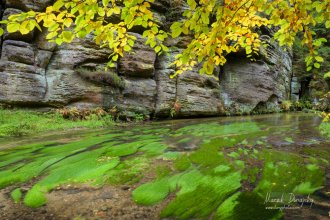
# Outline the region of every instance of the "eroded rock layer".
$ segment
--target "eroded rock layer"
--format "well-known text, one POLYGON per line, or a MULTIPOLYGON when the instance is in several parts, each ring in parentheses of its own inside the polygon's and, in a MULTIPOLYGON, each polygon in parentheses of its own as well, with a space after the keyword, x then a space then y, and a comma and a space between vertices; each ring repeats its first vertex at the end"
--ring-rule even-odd
MULTIPOLYGON (((89 35, 84 39, 76 39, 70 44, 65 44, 57 46, 44 40, 45 33, 36 32, 27 35, 11 34, 5 33, 1 41, 0 78, 0 103, 25 107, 56 107, 75 106, 86 108, 102 107, 107 108, 116 107, 123 115, 131 116, 136 113, 158 117, 168 117, 173 114, 177 117, 210 116, 221 115, 227 113, 246 113, 254 111, 275 111, 281 102, 289 97, 290 89, 290 83, 292 64, 291 54, 272 43, 266 48, 262 48, 260 57, 257 62, 252 62, 237 55, 231 56, 227 64, 213 76, 200 75, 197 68, 173 79, 168 78, 175 70, 170 65, 176 55, 183 50, 190 38, 184 37, 174 40, 169 39, 167 43, 170 48, 170 53, 166 56, 157 56, 155 52, 144 44, 144 38, 136 32, 137 41, 134 46, 134 50, 119 61, 116 68, 104 71, 110 52, 107 48, 100 49, 93 41, 93 36, 89 35)), ((41 11, 53 1, 24 0, 23 1, 7 0, 1 6, 3 19, 14 13, 31 10, 41 11)), ((161 24, 166 21, 167 10, 170 6, 170 1, 162 0, 152 6, 161 24)), ((262 36, 267 40, 269 36, 262 36)))

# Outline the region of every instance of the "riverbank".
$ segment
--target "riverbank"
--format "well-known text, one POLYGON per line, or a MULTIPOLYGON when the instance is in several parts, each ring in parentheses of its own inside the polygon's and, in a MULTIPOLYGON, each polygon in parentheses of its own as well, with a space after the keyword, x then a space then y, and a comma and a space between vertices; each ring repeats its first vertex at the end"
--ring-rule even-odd
MULTIPOLYGON (((120 121, 110 114, 101 109, 95 109, 84 113, 72 110, 66 110, 43 112, 29 110, 9 109, 0 109, 0 138, 5 138, 38 135, 46 133, 57 132, 66 132, 76 130, 99 129, 112 127, 116 125, 124 125, 125 121, 120 121)), ((321 132, 330 136, 330 123, 326 122, 320 126, 321 132)), ((140 122, 146 120, 143 115, 137 115, 129 120, 131 122, 140 122)))
POLYGON ((110 127, 115 125, 115 121, 111 115, 103 115, 91 114, 83 120, 77 119, 76 120, 70 119, 65 119, 60 113, 56 112, 41 112, 22 110, 14 110, 0 109, 0 138, 9 137, 17 137, 53 131, 64 131, 80 129, 79 130, 90 128, 101 128, 110 127))

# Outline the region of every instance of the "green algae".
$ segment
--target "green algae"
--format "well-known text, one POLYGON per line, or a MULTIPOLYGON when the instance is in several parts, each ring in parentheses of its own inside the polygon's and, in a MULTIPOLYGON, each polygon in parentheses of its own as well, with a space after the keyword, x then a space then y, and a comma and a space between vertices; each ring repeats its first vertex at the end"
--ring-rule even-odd
POLYGON ((154 142, 146 144, 140 148, 140 151, 145 153, 146 154, 150 156, 154 156, 162 154, 167 149, 167 145, 157 142, 154 142))
POLYGON ((191 154, 189 157, 189 158, 191 162, 203 167, 207 168, 214 167, 218 165, 223 161, 225 160, 223 153, 219 152, 219 149, 215 146, 211 145, 209 146, 204 146, 199 149, 191 154))
POLYGON ((139 180, 143 177, 144 173, 143 171, 147 169, 150 162, 146 157, 140 156, 141 157, 131 158, 123 161, 115 167, 107 172, 105 176, 106 180, 106 182, 117 185, 118 184, 133 184, 139 182, 139 180))
POLYGON ((192 163, 189 158, 188 155, 184 154, 174 160, 174 167, 179 171, 184 171, 188 169, 192 164, 192 163))
POLYGON ((180 157, 182 154, 181 152, 172 151, 168 151, 164 153, 159 157, 157 158, 160 158, 164 160, 174 160, 180 157))
POLYGON ((242 194, 240 192, 236 192, 236 193, 232 195, 228 198, 217 208, 216 213, 214 217, 214 219, 221 219, 223 220, 232 219, 232 217, 234 210, 235 206, 239 204, 238 200, 237 202, 238 197, 242 194))
POLYGON ((114 157, 118 157, 131 155, 136 153, 138 150, 140 146, 138 143, 127 143, 129 144, 124 144, 117 146, 112 146, 114 145, 110 144, 111 145, 107 144, 103 146, 109 149, 105 154, 107 156, 114 157))
POLYGON ((107 182, 115 184, 138 182, 142 177, 143 171, 150 163, 146 157, 150 157, 162 154, 167 147, 165 144, 161 143, 161 139, 157 136, 150 137, 150 135, 134 137, 127 143, 122 143, 127 141, 126 131, 122 134, 116 133, 112 134, 90 135, 82 140, 69 143, 52 143, 48 142, 22 146, 17 148, 17 150, 8 149, 7 152, 0 155, 0 189, 10 185, 29 181, 38 176, 43 176, 27 193, 24 199, 24 203, 28 206, 33 207, 39 207, 47 202, 46 193, 55 188, 64 184, 73 183, 82 183, 87 182, 93 185, 101 185, 107 182), (132 156, 138 153, 140 154, 134 159, 120 161, 122 157, 132 156))
POLYGON ((189 186, 192 178, 186 179, 185 184, 187 185, 181 184, 182 190, 185 192, 178 191, 181 192, 174 200, 170 202, 166 208, 162 211, 161 216, 164 217, 168 217, 172 216, 181 219, 200 218, 204 218, 210 215, 223 201, 228 195, 236 191, 240 186, 240 177, 239 173, 234 173, 224 176, 196 176, 193 185, 197 185, 194 187, 189 186))
MULTIPOLYGON (((176 219, 207 219, 212 215, 214 219, 259 219, 255 216, 265 215, 268 219, 278 219, 282 213, 277 211, 266 210, 265 205, 261 204, 267 192, 293 192, 300 195, 313 193, 324 185, 324 172, 322 167, 327 165, 327 150, 315 149, 309 151, 309 156, 318 156, 321 152, 323 158, 305 157, 296 154, 266 149, 265 145, 269 145, 268 136, 273 130, 260 130, 266 128, 254 122, 248 121, 223 125, 217 122, 196 124, 172 128, 146 129, 148 130, 134 129, 117 132, 112 131, 89 135, 81 140, 67 143, 48 142, 22 146, 15 149, 8 149, 0 152, 0 188, 33 180, 37 181, 24 197, 24 204, 36 208, 47 203, 47 193, 62 185, 74 183, 86 183, 96 186, 107 184, 121 185, 138 183, 144 176, 146 172, 155 171, 155 179, 139 186, 132 193, 133 200, 140 205, 153 205, 172 198, 161 213, 161 217, 170 217, 176 219), (188 151, 182 151, 180 145, 194 143, 199 148, 188 151), (253 192, 247 193, 243 181, 253 183, 253 192), (158 160, 166 165, 153 165, 158 160), (247 212, 250 218, 244 218, 247 212)), ((279 140, 285 140, 285 127, 277 133, 279 140)), ((292 138, 293 143, 297 138, 292 138)))
POLYGON ((284 140, 289 143, 291 144, 295 142, 294 141, 291 137, 286 137, 284 140))
POLYGON ((220 165, 214 168, 214 170, 215 173, 224 173, 230 170, 232 168, 230 166, 226 165, 220 165))
POLYGON ((10 193, 11 197, 14 201, 16 203, 20 202, 20 201, 22 197, 22 192, 20 188, 17 188, 10 193))
POLYGON ((160 179, 167 176, 171 173, 171 167, 168 165, 158 165, 160 166, 156 166, 155 171, 157 180, 158 179, 160 179))
POLYGON ((283 192, 288 193, 295 192, 301 194, 307 194, 311 193, 323 187, 325 182, 324 173, 318 166, 312 165, 303 166, 304 162, 304 158, 297 155, 285 152, 280 152, 271 150, 263 151, 263 156, 265 159, 265 163, 262 174, 262 177, 255 189, 255 191, 262 195, 266 195, 268 191, 269 192, 283 192))
MULTIPOLYGON (((103 177, 106 172, 119 164, 119 158, 114 158, 110 159, 101 163, 98 162, 94 155, 86 152, 86 153, 78 155, 79 159, 77 158, 73 158, 70 160, 61 162, 62 164, 53 169, 41 180, 34 185, 31 190, 29 190, 24 200, 24 202, 27 206, 35 208, 41 206, 47 202, 45 194, 51 190, 65 183, 79 183, 90 182, 90 184, 97 185, 104 182, 103 177)), ((101 152, 92 152, 96 154, 101 152)))
POLYGON ((190 134, 196 136, 208 137, 209 136, 220 136, 232 134, 239 134, 244 132, 248 132, 248 133, 260 131, 260 129, 256 123, 254 122, 250 122, 234 123, 226 125, 222 125, 218 123, 214 122, 213 123, 209 123, 193 125, 186 126, 176 131, 177 134, 190 134))
POLYGON ((47 203, 47 201, 46 194, 48 190, 38 186, 34 186, 26 195, 24 199, 24 204, 32 208, 37 208, 47 203))
POLYGON ((271 220, 281 219, 282 213, 278 210, 271 210, 267 209, 264 202, 264 198, 263 198, 256 194, 252 192, 244 192, 242 193, 240 192, 233 195, 220 205, 213 219, 218 220, 257 220, 255 219, 262 220, 266 220, 273 219, 271 220))
POLYGON ((167 197, 170 191, 170 188, 167 179, 162 179, 157 181, 148 183, 141 186, 135 190, 133 191, 132 195, 135 202, 142 205, 152 205, 157 203, 161 201, 167 197))
MULTIPOLYGON (((302 165, 307 161, 299 155, 265 149, 261 151, 257 149, 249 149, 239 148, 226 153, 224 146, 228 146, 233 147, 237 144, 247 139, 247 135, 239 135, 233 135, 230 139, 226 137, 217 137, 206 142, 197 150, 190 153, 183 154, 174 160, 174 167, 176 171, 169 174, 169 178, 163 177, 162 179, 142 185, 133 192, 133 199, 139 204, 145 204, 150 205, 158 203, 165 200, 170 193, 175 193, 176 197, 165 208, 160 215, 163 217, 173 217, 176 219, 207 219, 210 215, 216 211, 215 219, 280 219, 283 213, 277 210, 267 210, 264 203, 264 199, 267 192, 292 192, 301 195, 313 193, 324 185, 324 174, 320 167, 315 164, 302 165), (247 180, 251 183, 257 183, 254 191, 249 193, 239 193, 237 192, 241 187, 242 180, 247 180), (264 160, 264 167, 259 168, 245 162, 251 160, 264 160), (261 180, 257 182, 257 176, 261 173, 261 180), (236 178, 230 178, 232 174, 236 178), (286 175, 287 172, 293 175, 286 175), (311 180, 311 182, 306 182, 306 180, 311 180)), ((256 144, 262 145, 264 142, 260 142, 256 144)))

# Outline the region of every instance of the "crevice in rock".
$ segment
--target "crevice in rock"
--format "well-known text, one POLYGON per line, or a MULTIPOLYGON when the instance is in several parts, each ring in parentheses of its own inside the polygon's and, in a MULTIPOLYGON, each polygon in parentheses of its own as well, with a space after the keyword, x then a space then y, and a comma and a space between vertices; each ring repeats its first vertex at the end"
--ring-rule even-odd
POLYGON ((268 99, 267 101, 262 101, 257 104, 253 109, 252 112, 257 113, 261 113, 274 112, 274 109, 278 107, 279 102, 278 100, 278 96, 274 94, 272 94, 268 99))
POLYGON ((179 76, 176 76, 175 79, 176 80, 175 85, 176 85, 175 88, 176 88, 175 93, 175 102, 179 101, 180 103, 180 100, 178 100, 178 88, 179 84, 178 86, 179 78, 179 76))
POLYGON ((43 96, 43 100, 45 101, 47 100, 45 100, 49 91, 48 79, 47 78, 47 73, 49 69, 50 63, 53 61, 55 52, 52 52, 51 56, 48 63, 47 64, 47 65, 45 69, 44 75, 46 87, 45 85, 45 92, 43 96))
POLYGON ((221 81, 225 76, 225 67, 223 66, 219 66, 218 81, 219 79, 218 83, 219 81, 219 85, 221 81))
MULTIPOLYGON (((3 13, 5 9, 5 1, 3 1, 1 0, 0 3, 0 17, 2 21, 3 18, 3 13)), ((0 38, 0 59, 2 54, 3 36, 2 35, 0 38)), ((1 24, 0 27, 4 28, 3 24, 2 26, 1 24)))
POLYGON ((292 97, 293 93, 292 95, 293 88, 292 90, 293 82, 292 84, 294 75, 293 68, 290 73, 291 74, 289 80, 289 85, 290 83, 289 90, 289 100, 292 100, 292 97))

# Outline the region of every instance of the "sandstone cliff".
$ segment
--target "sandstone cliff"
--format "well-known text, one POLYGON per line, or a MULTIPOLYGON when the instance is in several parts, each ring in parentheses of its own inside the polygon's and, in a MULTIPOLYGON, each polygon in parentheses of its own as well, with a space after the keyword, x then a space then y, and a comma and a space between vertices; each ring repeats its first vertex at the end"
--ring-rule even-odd
MULTIPOLYGON (((175 40, 169 39, 167 43, 170 48, 170 55, 157 57, 154 51, 146 46, 142 37, 136 29, 137 40, 133 52, 120 59, 116 68, 104 72, 104 67, 111 52, 106 49, 101 49, 93 43, 92 36, 82 39, 76 39, 73 43, 57 46, 44 40, 45 33, 36 32, 22 36, 18 34, 5 34, 1 41, 0 78, 0 103, 26 107, 60 107, 69 106, 110 108, 115 106, 124 115, 131 115, 137 113, 157 117, 168 117, 175 104, 179 106, 176 117, 209 116, 221 115, 226 112, 235 113, 251 112, 256 110, 269 111, 275 110, 283 100, 288 99, 290 92, 290 83, 292 64, 292 59, 290 53, 285 51, 269 40, 270 31, 265 31, 264 40, 269 41, 270 45, 266 48, 262 48, 260 57, 257 62, 252 62, 239 55, 231 56, 222 71, 217 70, 219 76, 212 77, 199 74, 197 68, 170 80, 169 75, 174 72, 173 67, 168 67, 176 54, 182 51, 188 40, 186 36, 175 40)), ((53 1, 50 0, 5 0, 1 6, 3 19, 12 14, 31 9, 40 11, 53 1)), ((165 23, 170 5, 169 0, 163 0, 152 6, 161 24, 165 23)))

